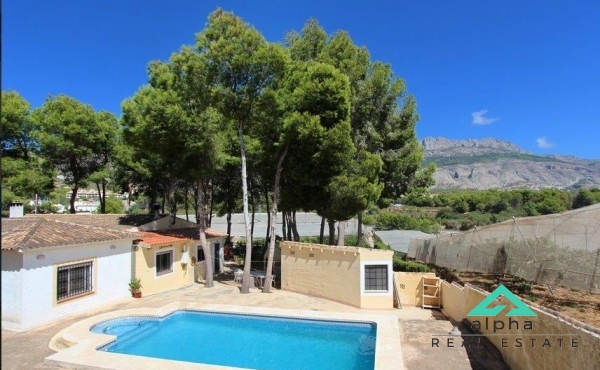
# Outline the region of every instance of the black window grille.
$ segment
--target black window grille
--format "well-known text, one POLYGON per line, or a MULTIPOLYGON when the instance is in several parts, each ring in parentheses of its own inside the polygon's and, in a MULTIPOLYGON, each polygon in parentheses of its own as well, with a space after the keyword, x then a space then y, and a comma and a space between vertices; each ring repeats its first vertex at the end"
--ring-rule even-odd
POLYGON ((388 291, 388 265, 365 265, 365 291, 388 291))
POLYGON ((167 251, 163 252, 156 253, 156 274, 157 276, 166 274, 172 272, 173 251, 167 251))
POLYGON ((92 279, 92 270, 93 266, 92 261, 88 262, 58 267, 57 274, 57 301, 59 301, 75 296, 92 291, 93 290, 92 279))
POLYGON ((206 261, 205 260, 205 256, 204 251, 202 247, 203 246, 198 246, 197 253, 198 258, 198 262, 206 261))

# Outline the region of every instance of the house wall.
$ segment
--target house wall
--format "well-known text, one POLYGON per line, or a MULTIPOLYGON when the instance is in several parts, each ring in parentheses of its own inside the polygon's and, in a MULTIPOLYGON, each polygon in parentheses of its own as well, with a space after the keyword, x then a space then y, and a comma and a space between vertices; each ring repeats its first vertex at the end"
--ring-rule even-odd
POLYGON ((15 330, 19 330, 21 323, 22 297, 22 274, 23 254, 15 251, 2 251, 1 265, 2 269, 1 282, 2 292, 1 296, 2 314, 2 329, 15 330))
MULTIPOLYGON (((443 313, 455 320, 460 321, 466 318, 472 323, 478 319, 482 325, 481 330, 500 352, 509 367, 516 370, 537 368, 546 369, 581 369, 590 370, 597 369, 600 361, 600 330, 567 317, 559 313, 539 306, 528 301, 523 300, 538 315, 534 317, 512 317, 511 319, 519 322, 519 327, 509 328, 509 318, 505 316, 508 309, 493 317, 488 318, 489 324, 486 330, 485 325, 485 317, 469 317, 465 315, 484 299, 489 293, 482 291, 475 287, 467 284, 464 288, 452 283, 442 282, 442 295, 443 313), (525 320, 531 321, 532 329, 524 329, 525 320), (522 347, 516 348, 516 338, 522 338, 522 347), (576 338, 578 348, 572 348, 571 338, 576 338), (494 320, 498 321, 496 327, 505 326, 494 331, 494 320), (557 338, 563 338, 562 347, 558 343, 557 338), (547 338, 549 346, 542 346, 547 338), (535 337, 535 343, 532 348, 531 341, 535 337), (508 334, 519 334, 516 336, 508 336, 508 334), (487 334, 497 334, 492 336, 487 334)), ((496 305, 500 304, 515 307, 502 295, 496 301, 496 305)))
MULTIPOLYGON (((135 252, 135 276, 141 280, 142 288, 142 296, 146 295, 150 295, 178 288, 193 283, 193 266, 189 263, 182 266, 181 261, 182 253, 186 250, 193 249, 194 243, 182 241, 160 246, 153 246, 149 249, 138 246, 135 252), (156 276, 156 256, 158 252, 173 251, 172 266, 172 272, 156 276)), ((189 252, 191 258, 192 251, 189 252)))
MULTIPOLYGON (((92 307, 111 303, 130 296, 127 285, 131 276, 131 239, 111 241, 70 246, 37 249, 23 252, 23 264, 20 271, 21 301, 21 321, 16 325, 10 325, 12 330, 23 331, 54 321, 58 319, 88 310, 92 307), (93 261, 93 290, 88 294, 58 303, 56 299, 57 283, 57 266, 76 262, 93 261)), ((3 291, 3 312, 4 310, 4 289, 3 291)))
POLYGON ((393 309, 393 279, 394 275, 393 270, 393 265, 392 261, 394 252, 393 250, 380 250, 374 249, 358 248, 361 263, 360 270, 361 278, 360 282, 361 300, 360 308, 371 309, 393 309), (387 265, 388 275, 388 288, 386 292, 364 292, 364 266, 369 264, 387 265))
MULTIPOLYGON (((383 264, 389 264, 390 278, 391 276, 391 263, 393 252, 351 247, 337 247, 322 245, 291 242, 280 242, 281 252, 281 289, 329 299, 357 307, 372 308, 393 308, 393 298, 391 289, 387 292, 374 294, 367 292, 362 292, 361 276, 362 272, 361 264, 377 262, 383 264)), ((391 277, 388 284, 391 286, 391 277)))
MULTIPOLYGON (((215 256, 215 244, 218 243, 220 244, 219 262, 219 272, 222 272, 224 269, 224 247, 226 236, 221 237, 207 239, 207 240, 211 247, 211 255, 215 256)), ((194 267, 194 281, 199 282, 205 280, 206 272, 206 261, 202 261, 196 263, 194 267)), ((194 256, 197 262, 197 250, 201 243, 197 240, 195 240, 193 246, 190 251, 190 256, 194 256)), ((213 267, 213 272, 215 272, 213 267)))
POLYGON ((431 277, 436 277, 435 273, 409 272, 394 272, 394 276, 396 280, 396 284, 399 293, 402 306, 413 306, 420 307, 422 304, 422 280, 424 276, 431 277))

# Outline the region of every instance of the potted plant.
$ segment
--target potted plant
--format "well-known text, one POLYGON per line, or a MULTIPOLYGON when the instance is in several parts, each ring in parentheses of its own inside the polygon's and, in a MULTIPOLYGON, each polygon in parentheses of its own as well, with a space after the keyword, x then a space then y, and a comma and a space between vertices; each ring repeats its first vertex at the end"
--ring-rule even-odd
POLYGON ((141 280, 138 278, 133 277, 129 283, 129 289, 132 294, 133 298, 141 298, 141 287, 142 289, 141 280))

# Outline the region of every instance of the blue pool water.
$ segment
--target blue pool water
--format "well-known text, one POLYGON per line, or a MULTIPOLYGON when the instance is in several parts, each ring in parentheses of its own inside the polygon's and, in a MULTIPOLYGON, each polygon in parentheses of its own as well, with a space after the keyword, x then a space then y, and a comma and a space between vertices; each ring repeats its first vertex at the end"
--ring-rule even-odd
POLYGON ((135 317, 121 318, 100 323, 90 328, 92 332, 116 335, 116 340, 98 349, 103 351, 191 362, 264 370, 303 370, 307 369, 350 370, 374 370, 376 324, 365 322, 345 322, 234 314, 181 310, 164 317, 135 317))

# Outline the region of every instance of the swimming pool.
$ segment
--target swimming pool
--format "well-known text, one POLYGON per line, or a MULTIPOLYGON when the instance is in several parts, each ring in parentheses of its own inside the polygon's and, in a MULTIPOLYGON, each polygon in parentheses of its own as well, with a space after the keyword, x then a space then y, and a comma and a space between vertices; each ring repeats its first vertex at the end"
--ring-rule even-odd
MULTIPOLYGON (((118 334, 95 333, 89 330, 99 324, 116 323, 124 318, 132 318, 158 320, 178 311, 185 310, 241 315, 262 316, 329 321, 340 321, 376 324, 374 370, 400 370, 404 368, 400 341, 398 317, 394 314, 379 313, 366 311, 354 312, 309 310, 269 307, 257 307, 175 301, 158 308, 136 308, 112 311, 88 317, 65 328, 56 334, 51 341, 51 348, 57 352, 45 358, 46 365, 62 368, 92 368, 122 370, 143 370, 166 369, 189 370, 222 370, 228 368, 241 370, 240 367, 217 365, 118 353, 98 349, 109 345, 114 342, 118 334)), ((229 357, 238 356, 244 344, 236 341, 235 336, 219 343, 219 353, 229 357)), ((184 341, 179 347, 200 348, 204 343, 212 340, 212 336, 197 343, 190 339, 184 341)), ((272 348, 264 347, 266 354, 275 352, 278 348, 279 344, 272 348)), ((190 338, 185 327, 178 336, 190 338)), ((131 329, 124 326, 117 330, 126 333, 131 329)))
POLYGON ((104 321, 93 326, 91 332, 118 336, 112 342, 97 349, 101 351, 181 361, 263 370, 297 369, 366 370, 374 369, 377 326, 374 322, 362 322, 306 319, 285 317, 188 310, 179 310, 163 317, 133 316, 104 321))

